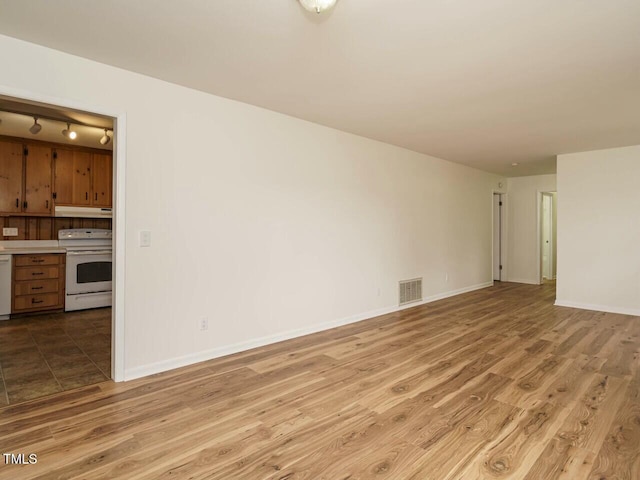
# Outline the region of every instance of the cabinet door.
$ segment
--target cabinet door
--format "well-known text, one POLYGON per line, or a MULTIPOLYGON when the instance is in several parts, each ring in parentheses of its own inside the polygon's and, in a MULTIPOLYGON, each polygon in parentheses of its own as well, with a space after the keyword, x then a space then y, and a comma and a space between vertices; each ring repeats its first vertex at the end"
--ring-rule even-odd
POLYGON ((22 206, 22 191, 23 152, 23 148, 22 144, 4 141, 0 141, 0 212, 5 213, 20 213, 22 206))
POLYGON ((112 178, 113 174, 112 169, 112 154, 93 154, 93 190, 92 205, 99 207, 112 207, 112 178))
POLYGON ((65 205, 86 206, 91 204, 91 172, 92 154, 90 153, 69 150, 57 149, 56 154, 54 172, 54 185, 57 205, 65 205))
POLYGON ((50 215, 52 208, 52 175, 51 148, 32 145, 28 145, 25 163, 25 190, 24 213, 50 215))

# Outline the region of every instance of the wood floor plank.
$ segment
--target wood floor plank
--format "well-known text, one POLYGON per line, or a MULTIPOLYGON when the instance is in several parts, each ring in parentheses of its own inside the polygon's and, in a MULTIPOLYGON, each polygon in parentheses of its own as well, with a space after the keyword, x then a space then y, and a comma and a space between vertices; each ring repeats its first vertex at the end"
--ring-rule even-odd
MULTIPOLYGON (((135 479, 350 480, 363 479, 426 480, 591 480, 640 480, 640 318, 554 306, 554 284, 540 286, 498 283, 493 287, 126 383, 103 383, 17 404, 0 407, 0 447, 7 453, 38 453, 37 465, 0 465, 0 479, 135 479)), ((5 328, 2 346, 20 345, 8 336, 20 329, 5 328)))
POLYGON ((628 388, 625 394, 624 403, 617 411, 605 440, 595 460, 589 479, 594 480, 610 479, 625 480, 640 479, 640 456, 638 449, 640 442, 640 384, 634 382, 628 388))

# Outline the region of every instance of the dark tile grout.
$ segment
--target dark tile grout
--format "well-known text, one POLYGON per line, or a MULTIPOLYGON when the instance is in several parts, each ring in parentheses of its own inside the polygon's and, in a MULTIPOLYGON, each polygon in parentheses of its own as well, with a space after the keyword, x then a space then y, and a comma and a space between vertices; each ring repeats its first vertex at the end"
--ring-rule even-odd
MULTIPOLYGON (((79 385, 66 389, 62 386, 62 382, 57 376, 48 359, 34 335, 34 333, 40 330, 37 325, 42 326, 42 322, 33 322, 33 317, 24 317, 21 319, 17 319, 16 325, 11 325, 11 328, 15 328, 15 332, 24 331, 30 339, 35 349, 51 374, 61 392, 90 385, 112 380, 110 374, 108 375, 102 370, 89 354, 88 355, 78 342, 69 332, 73 327, 73 316, 71 322, 65 320, 69 319, 62 316, 57 315, 48 318, 52 323, 51 327, 59 328, 73 345, 80 351, 84 358, 88 360, 87 365, 92 364, 96 370, 103 378, 97 382, 90 382, 83 385, 79 385), (24 323, 19 321, 24 319, 24 323)), ((8 406, 39 398, 52 394, 48 393, 31 398, 11 402, 7 385, 4 375, 2 375, 2 380, 5 387, 5 394, 8 406)), ((98 315, 95 318, 87 320, 90 326, 96 327, 94 322, 100 322, 107 319, 98 315)), ((111 341, 106 346, 106 350, 111 358, 111 341)), ((111 324, 111 316, 109 314, 108 323, 111 324)), ((106 336, 110 337, 111 332, 106 336)), ((75 312, 70 314, 75 316, 75 312)))
POLYGON ((36 348, 42 357, 43 359, 54 379, 60 388, 61 391, 65 391, 64 390, 61 384, 55 375, 45 356, 40 348, 40 346, 33 335, 32 331, 27 327, 27 330, 33 341, 36 347, 36 348))
POLYGON ((62 327, 66 334, 78 348, 89 360, 97 369, 97 370, 105 376, 107 380, 111 380, 110 375, 106 375, 93 360, 84 350, 77 342, 67 331, 65 327, 64 326, 62 327))

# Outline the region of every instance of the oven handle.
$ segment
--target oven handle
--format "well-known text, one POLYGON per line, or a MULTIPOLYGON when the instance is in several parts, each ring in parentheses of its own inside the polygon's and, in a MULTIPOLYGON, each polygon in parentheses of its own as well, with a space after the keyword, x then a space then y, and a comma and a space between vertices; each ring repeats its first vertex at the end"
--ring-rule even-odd
POLYGON ((103 250, 99 250, 101 251, 67 251, 66 255, 71 256, 78 256, 99 255, 107 255, 111 256, 113 251, 109 250, 107 251, 103 250))

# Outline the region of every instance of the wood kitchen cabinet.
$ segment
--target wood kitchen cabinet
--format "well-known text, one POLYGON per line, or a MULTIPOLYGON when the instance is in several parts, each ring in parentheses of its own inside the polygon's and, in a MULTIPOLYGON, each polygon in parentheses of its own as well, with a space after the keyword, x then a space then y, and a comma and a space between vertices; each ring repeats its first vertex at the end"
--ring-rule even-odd
POLYGON ((5 141, 0 141, 0 213, 16 214, 22 212, 23 180, 23 145, 20 143, 5 141))
POLYGON ((55 201, 57 205, 90 206, 91 202, 90 196, 91 192, 91 174, 92 154, 87 152, 72 150, 56 149, 54 153, 55 164, 54 171, 54 183, 55 201))
POLYGON ((93 153, 92 188, 93 193, 92 200, 92 205, 98 207, 112 207, 113 162, 111 153, 101 154, 93 153))
POLYGON ((7 214, 38 215, 51 215, 52 209, 52 172, 51 149, 47 147, 0 140, 0 213, 7 214))
POLYGON ((47 147, 32 145, 27 145, 25 152, 25 185, 23 207, 23 213, 43 215, 51 215, 52 209, 52 161, 51 148, 47 147))
POLYGON ((112 155, 86 152, 74 150, 56 149, 54 155, 55 162, 54 173, 54 196, 56 205, 110 207, 112 206, 112 155))
POLYGON ((12 305, 12 314, 28 313, 53 310, 60 310, 64 308, 65 298, 65 264, 66 258, 65 254, 15 254, 13 258, 12 305))

